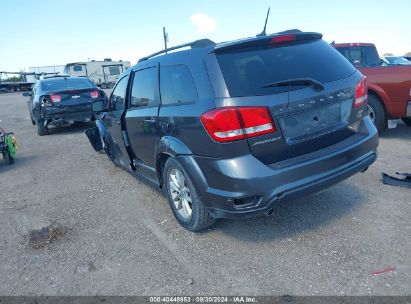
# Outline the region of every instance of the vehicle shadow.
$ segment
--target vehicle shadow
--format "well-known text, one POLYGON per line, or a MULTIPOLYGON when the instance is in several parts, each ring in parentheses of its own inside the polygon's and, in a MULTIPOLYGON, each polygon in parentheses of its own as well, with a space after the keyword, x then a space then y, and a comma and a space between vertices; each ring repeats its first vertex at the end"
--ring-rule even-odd
POLYGON ((411 127, 408 126, 401 122, 402 123, 398 123, 397 128, 392 129, 388 129, 388 128, 379 136, 382 138, 393 138, 400 139, 411 140, 411 127))
POLYGON ((72 134, 81 133, 85 131, 86 129, 91 128, 95 126, 95 121, 90 121, 92 122, 83 122, 77 123, 72 126, 68 126, 53 128, 49 128, 47 137, 48 136, 50 136, 62 134, 72 134))
POLYGON ((289 238, 305 232, 317 229, 330 223, 341 217, 345 216, 361 205, 366 199, 362 191, 357 187, 347 182, 344 182, 323 192, 292 201, 281 203, 274 208, 274 212, 272 216, 267 218, 263 217, 258 217, 246 220, 219 220, 211 230, 218 230, 239 240, 247 242, 262 242, 268 240, 289 238))
POLYGON ((17 152, 15 160, 16 161, 12 164, 7 164, 5 160, 2 157, 0 153, 0 174, 5 173, 9 171, 15 170, 21 167, 23 167, 29 162, 30 162, 38 156, 32 155, 28 156, 22 155, 17 152))

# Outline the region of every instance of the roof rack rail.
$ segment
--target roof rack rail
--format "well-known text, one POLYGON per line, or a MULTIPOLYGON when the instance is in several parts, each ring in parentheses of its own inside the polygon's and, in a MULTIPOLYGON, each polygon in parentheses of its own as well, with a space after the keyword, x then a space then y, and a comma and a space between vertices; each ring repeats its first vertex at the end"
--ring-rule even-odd
POLYGON ((216 43, 209 39, 201 39, 188 43, 179 45, 165 49, 147 56, 140 59, 139 59, 138 63, 149 59, 155 56, 162 54, 178 49, 186 47, 197 48, 202 48, 216 45, 216 43))

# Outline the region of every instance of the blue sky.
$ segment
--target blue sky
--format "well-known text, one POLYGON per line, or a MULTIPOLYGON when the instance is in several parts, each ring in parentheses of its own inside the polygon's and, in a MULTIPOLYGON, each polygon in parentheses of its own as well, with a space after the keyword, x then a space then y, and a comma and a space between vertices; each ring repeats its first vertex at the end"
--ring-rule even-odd
POLYGON ((306 1, 290 0, 286 1, 266 0, 174 0, 170 1, 164 0, 118 0, 112 1, 80 0, 0 0, 0 70, 17 70, 31 66, 57 65, 90 59, 101 60, 108 57, 114 60, 123 59, 135 64, 139 58, 163 48, 162 33, 162 26, 166 26, 168 32, 170 46, 206 37, 217 42, 252 36, 262 31, 267 8, 271 5, 271 12, 266 32, 271 33, 292 28, 298 28, 305 31, 317 31, 323 33, 325 41, 348 42, 372 42, 376 44, 380 53, 391 52, 401 55, 411 50, 411 7, 409 1, 389 1, 355 0, 334 1, 316 0, 306 1))

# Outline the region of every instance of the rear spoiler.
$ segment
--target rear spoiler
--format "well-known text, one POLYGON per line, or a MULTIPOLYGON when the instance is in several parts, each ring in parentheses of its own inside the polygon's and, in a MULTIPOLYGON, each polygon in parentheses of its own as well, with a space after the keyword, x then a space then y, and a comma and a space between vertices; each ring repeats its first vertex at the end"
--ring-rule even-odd
POLYGON ((225 52, 233 50, 242 48, 260 46, 281 44, 299 41, 317 40, 322 39, 322 34, 314 32, 305 32, 297 31, 291 30, 293 31, 287 31, 271 35, 265 36, 261 36, 254 38, 245 39, 232 42, 218 44, 213 51, 216 53, 225 52))

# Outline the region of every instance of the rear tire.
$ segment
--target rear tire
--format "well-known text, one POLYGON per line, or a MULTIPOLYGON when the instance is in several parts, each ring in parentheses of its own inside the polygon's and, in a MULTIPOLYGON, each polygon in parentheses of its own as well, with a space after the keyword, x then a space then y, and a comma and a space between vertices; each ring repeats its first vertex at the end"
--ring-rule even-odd
POLYGON ((402 117, 402 121, 408 126, 411 127, 411 118, 405 117, 403 119, 402 117))
POLYGON ((10 165, 14 163, 14 159, 12 156, 11 158, 10 151, 8 151, 3 155, 6 162, 6 163, 10 165))
POLYGON ((100 85, 101 89, 107 89, 107 84, 105 83, 103 83, 100 85))
POLYGON ((38 119, 36 123, 37 127, 37 132, 39 136, 43 136, 48 134, 48 130, 47 127, 44 126, 44 120, 42 119, 38 119))
POLYGON ((216 220, 210 215, 206 207, 198 196, 195 188, 188 174, 179 162, 171 156, 166 162, 164 169, 164 183, 169 203, 169 204, 176 219, 181 226, 190 231, 197 232, 205 229, 215 223, 216 220), (177 172, 181 174, 179 190, 176 190, 175 175, 172 177, 177 172), (187 208, 192 210, 189 212, 184 211, 183 205, 188 206, 187 208), (184 193, 186 199, 182 198, 184 193))
POLYGON ((367 105, 369 108, 369 115, 370 117, 377 129, 379 134, 380 134, 384 131, 387 126, 387 116, 383 105, 379 98, 373 95, 368 94, 368 101, 367 105))

